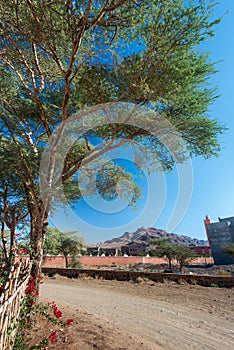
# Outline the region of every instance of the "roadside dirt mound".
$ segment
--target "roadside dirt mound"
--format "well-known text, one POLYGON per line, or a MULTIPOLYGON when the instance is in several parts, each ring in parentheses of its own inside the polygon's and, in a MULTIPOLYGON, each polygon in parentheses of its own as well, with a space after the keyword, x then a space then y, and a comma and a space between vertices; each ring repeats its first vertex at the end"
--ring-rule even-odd
POLYGON ((49 339, 48 346, 41 349, 47 350, 51 349, 62 350, 91 350, 95 349, 104 350, 124 350, 131 349, 142 350, 141 344, 136 344, 133 339, 133 336, 126 337, 126 334, 123 334, 120 329, 99 319, 88 313, 80 311, 79 309, 73 309, 66 307, 60 307, 64 317, 71 318, 73 319, 73 324, 62 328, 61 327, 52 325, 45 317, 41 316, 37 317, 37 321, 34 328, 30 332, 30 345, 34 346, 43 339, 48 337, 52 332, 56 332, 57 341, 53 344, 49 339))

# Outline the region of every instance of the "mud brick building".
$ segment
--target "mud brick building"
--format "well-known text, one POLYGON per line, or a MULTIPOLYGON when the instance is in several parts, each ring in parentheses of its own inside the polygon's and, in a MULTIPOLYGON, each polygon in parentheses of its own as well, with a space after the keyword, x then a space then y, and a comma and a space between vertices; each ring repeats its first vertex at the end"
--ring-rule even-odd
POLYGON ((125 254, 132 256, 146 255, 148 253, 150 245, 149 243, 139 242, 131 242, 123 246, 121 246, 121 251, 124 255, 125 254))
POLYGON ((222 246, 234 243, 234 217, 223 218, 222 220, 220 217, 218 222, 211 222, 209 216, 206 216, 204 223, 207 235, 208 240, 211 247, 212 253, 214 260, 215 265, 221 265, 234 264, 234 259, 229 256, 223 252, 222 246))

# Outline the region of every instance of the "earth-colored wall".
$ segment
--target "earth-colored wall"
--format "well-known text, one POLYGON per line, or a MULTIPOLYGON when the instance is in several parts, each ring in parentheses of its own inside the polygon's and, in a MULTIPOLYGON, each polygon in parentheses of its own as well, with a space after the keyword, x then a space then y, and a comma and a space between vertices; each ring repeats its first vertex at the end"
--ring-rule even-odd
MULTIPOLYGON (((167 259, 142 257, 119 257, 121 256, 115 257, 97 257, 83 256, 78 259, 81 264, 85 266, 104 265, 126 265, 143 263, 148 264, 167 264, 167 259)), ((65 259, 61 256, 47 256, 43 263, 43 266, 65 267, 65 259)), ((192 264, 196 265, 199 264, 213 263, 213 258, 204 258, 200 257, 202 258, 197 258, 192 261, 192 264)))
MULTIPOLYGON (((76 259, 84 266, 91 266, 118 265, 116 266, 123 265, 127 265, 143 263, 148 264, 168 264, 167 259, 150 257, 151 258, 145 257, 123 257, 119 256, 115 257, 116 256, 110 257, 83 256, 76 259)), ((46 256, 43 262, 42 266, 49 267, 65 267, 65 260, 63 256, 46 256)), ((200 257, 194 259, 190 264, 198 265, 201 264, 213 264, 213 258, 206 258, 200 257)), ((25 256, 24 258, 29 258, 29 256, 25 256)), ((176 261, 173 262, 176 264, 176 261)), ((20 259, 20 257, 17 258, 20 259)))

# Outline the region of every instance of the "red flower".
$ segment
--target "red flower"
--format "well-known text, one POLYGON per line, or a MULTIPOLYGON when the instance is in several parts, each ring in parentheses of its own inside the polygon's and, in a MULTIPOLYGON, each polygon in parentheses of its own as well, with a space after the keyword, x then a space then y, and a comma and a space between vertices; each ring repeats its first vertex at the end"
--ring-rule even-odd
POLYGON ((28 282, 28 284, 26 288, 25 293, 30 293, 34 291, 35 290, 35 286, 34 281, 30 281, 32 282, 28 282))
POLYGON ((59 310, 54 302, 52 302, 52 306, 53 312, 56 317, 57 318, 61 318, 62 316, 62 312, 59 310))
POLYGON ((53 312, 56 313, 57 311, 58 310, 56 305, 52 305, 53 312))
POLYGON ((35 297, 39 295, 38 290, 34 290, 36 291, 32 294, 31 293, 32 297, 35 297))
POLYGON ((55 330, 54 332, 52 332, 49 336, 49 340, 50 340, 52 344, 56 342, 57 342, 57 335, 55 330))
POLYGON ((73 322, 73 320, 71 319, 67 319, 66 322, 66 324, 71 325, 73 322))
POLYGON ((56 310, 55 312, 54 310, 54 316, 55 314, 56 318, 61 318, 62 316, 62 312, 60 310, 56 310))
POLYGON ((35 277, 31 276, 29 277, 29 281, 34 281, 35 279, 35 277))

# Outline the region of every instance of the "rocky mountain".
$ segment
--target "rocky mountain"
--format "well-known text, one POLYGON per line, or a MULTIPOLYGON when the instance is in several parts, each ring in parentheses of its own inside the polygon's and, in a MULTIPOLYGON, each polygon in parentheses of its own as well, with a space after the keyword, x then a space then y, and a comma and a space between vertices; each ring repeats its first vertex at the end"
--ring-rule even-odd
POLYGON ((189 246, 195 245, 196 246, 203 246, 208 245, 208 241, 204 240, 200 240, 195 238, 192 238, 188 236, 171 233, 171 234, 164 230, 151 227, 147 228, 142 227, 133 232, 134 233, 129 232, 125 232, 122 236, 105 241, 102 245, 102 247, 119 247, 127 244, 131 242, 138 242, 136 243, 148 242, 156 238, 170 238, 173 243, 189 246))

